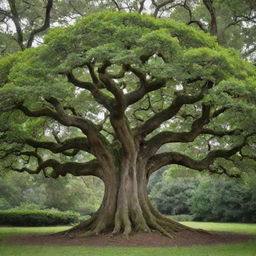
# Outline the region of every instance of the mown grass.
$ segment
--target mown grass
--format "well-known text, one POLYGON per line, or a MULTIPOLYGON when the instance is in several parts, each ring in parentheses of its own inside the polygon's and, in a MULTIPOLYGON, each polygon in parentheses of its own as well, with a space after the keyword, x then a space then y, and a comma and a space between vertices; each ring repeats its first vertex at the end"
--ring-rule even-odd
POLYGON ((256 224, 252 224, 230 223, 223 223, 203 222, 181 222, 185 225, 195 228, 203 229, 208 230, 215 231, 232 232, 245 234, 256 235, 256 224))
POLYGON ((0 227, 0 244, 7 238, 11 236, 21 235, 25 234, 34 233, 53 233, 62 231, 67 229, 71 227, 65 226, 57 226, 55 227, 0 227))
MULTIPOLYGON (((3 256, 59 256, 84 256, 82 255, 91 256, 110 256, 114 255, 119 256, 155 256, 153 255, 162 256, 256 256, 256 239, 246 242, 226 245, 208 246, 198 246, 178 248, 174 247, 166 248, 122 248, 100 247, 65 246, 12 246, 5 243, 3 238, 2 246, 0 243, 0 255, 3 256)), ((256 224, 243 224, 221 223, 208 223, 188 222, 184 222, 184 224, 194 227, 210 230, 236 232, 256 235, 256 224)), ((36 233, 40 232, 42 233, 49 232, 51 233, 67 229, 69 227, 47 227, 43 228, 0 228, 0 237, 5 238, 14 235, 20 235, 28 233, 36 233)))

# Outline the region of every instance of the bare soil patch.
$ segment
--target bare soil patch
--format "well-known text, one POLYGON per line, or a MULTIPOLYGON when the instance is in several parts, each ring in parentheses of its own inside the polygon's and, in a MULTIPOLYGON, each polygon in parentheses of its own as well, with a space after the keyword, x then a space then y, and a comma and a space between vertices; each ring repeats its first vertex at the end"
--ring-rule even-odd
POLYGON ((65 236, 57 234, 53 235, 45 234, 31 234, 13 237, 8 240, 8 243, 19 245, 39 245, 44 246, 50 245, 73 246, 113 247, 170 247, 174 246, 178 247, 198 245, 207 245, 226 244, 246 241, 254 238, 256 238, 250 235, 245 235, 233 233, 221 232, 215 232, 205 233, 201 232, 181 231, 172 239, 168 238, 157 233, 138 233, 131 235, 129 239, 127 239, 120 235, 112 236, 109 234, 103 234, 98 236, 78 238, 72 238, 65 236))

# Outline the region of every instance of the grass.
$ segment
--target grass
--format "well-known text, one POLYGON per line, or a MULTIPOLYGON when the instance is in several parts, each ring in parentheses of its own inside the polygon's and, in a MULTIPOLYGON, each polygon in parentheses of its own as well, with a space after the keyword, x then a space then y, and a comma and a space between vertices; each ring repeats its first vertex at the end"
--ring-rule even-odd
MULTIPOLYGON (((254 240, 236 244, 212 246, 199 246, 178 248, 174 247, 166 248, 128 248, 94 247, 84 247, 78 246, 74 247, 70 246, 12 246, 4 243, 4 239, 1 246, 1 239, 0 242, 0 256, 46 256, 75 256, 79 255, 94 256, 134 256, 132 255, 141 256, 155 256, 153 255, 162 256, 256 256, 256 241, 254 240)), ((209 230, 224 231, 235 232, 256 235, 256 224, 243 224, 221 223, 210 223, 188 222, 183 223, 192 227, 201 228, 209 230)), ((55 227, 33 228, 0 228, 0 238, 4 238, 14 235, 20 235, 28 233, 51 232, 51 233, 67 229, 69 227, 55 227)))
POLYGON ((198 228, 208 230, 215 231, 232 232, 245 234, 256 235, 256 224, 252 224, 230 223, 222 223, 204 222, 181 222, 185 225, 189 226, 193 228, 198 228))
POLYGON ((70 227, 64 226, 59 226, 55 227, 0 227, 0 246, 2 242, 7 238, 11 236, 21 235, 25 234, 34 233, 53 233, 62 231, 67 229, 70 227))

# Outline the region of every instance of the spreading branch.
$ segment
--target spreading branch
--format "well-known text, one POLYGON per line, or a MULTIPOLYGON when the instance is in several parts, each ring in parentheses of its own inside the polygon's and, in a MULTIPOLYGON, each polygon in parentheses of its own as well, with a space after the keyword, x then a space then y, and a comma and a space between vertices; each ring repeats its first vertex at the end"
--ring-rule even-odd
POLYGON ((207 90, 213 86, 213 82, 207 82, 203 87, 199 93, 193 96, 185 95, 178 95, 173 101, 171 105, 167 108, 156 114, 139 127, 136 129, 140 135, 144 137, 159 127, 163 122, 168 120, 175 116, 179 111, 183 105, 188 104, 193 104, 203 99, 206 90, 207 90))
POLYGON ((77 137, 75 138, 67 139, 61 143, 57 143, 48 141, 37 141, 33 139, 26 139, 25 142, 26 144, 35 148, 41 148, 49 150, 54 153, 62 153, 66 155, 71 153, 65 152, 72 149, 76 152, 80 150, 85 151, 91 153, 91 150, 88 141, 85 137, 77 137))
POLYGON ((42 170, 45 174, 47 168, 51 168, 53 170, 48 174, 47 172, 47 176, 53 178, 57 178, 60 176, 64 176, 67 174, 71 174, 75 176, 90 176, 90 175, 102 178, 102 171, 97 161, 96 160, 92 160, 85 163, 79 163, 73 162, 61 163, 58 161, 54 159, 49 159, 41 162, 35 170, 31 169, 27 167, 20 168, 12 167, 12 170, 19 172, 26 172, 32 174, 39 174, 42 170))
POLYGON ((221 158, 228 159, 235 154, 241 150, 245 145, 248 137, 246 136, 243 142, 240 144, 228 150, 215 150, 208 153, 206 157, 205 157, 201 160, 196 160, 186 155, 176 152, 168 152, 157 154, 149 159, 147 167, 148 169, 149 174, 157 170, 163 166, 169 165, 172 164, 176 164, 184 166, 193 169, 201 171, 208 169, 213 163, 217 158, 221 158))
POLYGON ((92 95, 96 101, 110 111, 113 109, 113 100, 109 97, 101 92, 94 83, 81 81, 76 78, 75 77, 72 72, 70 72, 66 74, 67 77, 69 82, 73 84, 75 86, 79 88, 85 89, 91 92, 92 95))
POLYGON ((163 145, 167 143, 173 143, 178 142, 182 143, 191 142, 195 140, 195 138, 199 136, 202 132, 204 125, 208 123, 210 120, 210 110, 211 110, 210 106, 203 105, 202 108, 202 112, 201 117, 197 119, 193 122, 191 126, 191 130, 188 132, 174 132, 166 131, 159 133, 153 137, 148 141, 145 144, 145 151, 150 155, 155 152, 163 145))

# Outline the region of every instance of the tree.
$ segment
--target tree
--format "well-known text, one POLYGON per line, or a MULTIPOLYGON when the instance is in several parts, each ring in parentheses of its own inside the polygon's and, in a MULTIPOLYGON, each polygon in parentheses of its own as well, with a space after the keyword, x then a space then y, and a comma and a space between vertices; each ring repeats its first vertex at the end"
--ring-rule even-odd
MULTIPOLYGON (((38 35, 48 29, 50 25, 50 21, 51 13, 53 6, 53 0, 47 0, 46 3, 41 1, 26 1, 6 0, 1 0, 0 2, 2 7, 0 9, 0 14, 1 32, 3 31, 6 37, 8 37, 13 40, 17 43, 16 48, 23 50, 31 47, 35 40, 38 35), (15 33, 12 33, 14 29, 15 33)), ((9 47, 8 44, 4 44, 2 51, 5 51, 9 47)))
POLYGON ((111 230, 115 233, 123 232, 127 236, 133 231, 149 232, 154 229, 172 238, 173 232, 189 228, 163 216, 152 206, 148 199, 146 188, 149 176, 163 166, 176 164, 200 171, 208 170, 213 173, 222 173, 237 178, 240 174, 238 162, 248 158, 254 166, 255 156, 253 152, 255 127, 255 67, 240 58, 234 50, 225 49, 218 45, 213 37, 185 24, 163 19, 159 20, 146 15, 118 12, 105 12, 86 17, 78 21, 75 25, 64 28, 55 28, 48 33, 42 46, 19 52, 1 59, 0 66, 1 78, 0 82, 1 112, 1 164, 3 169, 34 174, 43 173, 47 177, 57 178, 69 174, 80 176, 94 175, 105 183, 105 194, 101 206, 91 219, 73 228, 70 232, 81 232, 89 235, 111 230))

